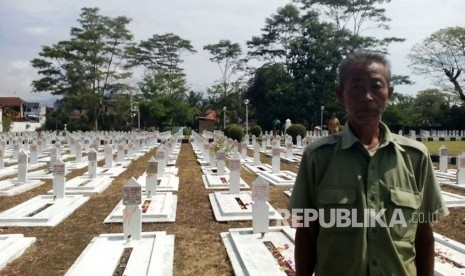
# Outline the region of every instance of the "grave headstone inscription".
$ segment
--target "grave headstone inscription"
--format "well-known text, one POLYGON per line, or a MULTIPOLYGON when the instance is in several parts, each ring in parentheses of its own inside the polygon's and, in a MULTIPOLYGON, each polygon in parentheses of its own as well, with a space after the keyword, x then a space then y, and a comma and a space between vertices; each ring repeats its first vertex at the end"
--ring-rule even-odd
POLYGON ((88 170, 89 178, 94 179, 92 178, 96 178, 97 174, 97 151, 93 148, 91 148, 88 153, 88 170))
POLYGON ((61 160, 57 160, 56 162, 52 164, 52 168, 53 178, 52 182, 53 186, 53 194, 55 199, 59 199, 64 198, 65 194, 65 164, 61 160))
POLYGON ((240 192, 240 171, 241 165, 240 158, 236 155, 230 159, 229 162, 230 177, 229 186, 229 193, 232 194, 239 194, 240 192))
POLYGON ((259 175, 252 184, 252 198, 253 202, 252 209, 253 233, 261 233, 263 234, 269 232, 269 207, 267 203, 269 199, 269 183, 261 177, 259 175))
POLYGON ((142 189, 141 185, 132 177, 123 187, 123 205, 125 205, 123 212, 123 229, 124 237, 128 240, 140 240, 141 236, 142 226, 142 211, 139 205, 141 204, 142 192, 141 194, 142 189))
POLYGON ((151 157, 149 161, 147 162, 146 171, 147 175, 146 176, 146 190, 148 197, 155 196, 157 185, 157 163, 154 157, 151 157))

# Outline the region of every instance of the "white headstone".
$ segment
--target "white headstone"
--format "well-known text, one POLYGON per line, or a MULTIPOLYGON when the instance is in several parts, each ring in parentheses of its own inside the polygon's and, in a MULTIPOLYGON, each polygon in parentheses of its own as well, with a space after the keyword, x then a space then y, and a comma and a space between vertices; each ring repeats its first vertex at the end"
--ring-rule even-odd
POLYGON ((465 185, 465 153, 460 154, 462 155, 457 156, 457 165, 458 169, 457 174, 457 184, 460 185, 465 185))
POLYGON ((88 170, 89 178, 95 178, 97 175, 97 150, 96 152, 94 148, 91 148, 88 153, 88 170))
POLYGON ((65 194, 65 164, 60 160, 58 160, 52 164, 52 168, 53 178, 52 182, 53 184, 53 194, 56 199, 64 198, 65 194))
POLYGON ((135 153, 134 149, 134 145, 131 143, 129 143, 128 146, 128 157, 133 157, 135 153))
POLYGON ((246 142, 242 142, 241 145, 241 157, 242 159, 246 159, 247 157, 247 144, 246 142))
POLYGON ((157 184, 157 172, 158 166, 157 168, 157 163, 154 157, 151 157, 149 161, 147 162, 146 173, 146 190, 148 197, 154 196, 156 192, 157 184))
POLYGON ((226 155, 224 151, 223 150, 219 150, 217 154, 217 175, 224 175, 225 173, 225 161, 226 155))
POLYGON ((141 236, 142 226, 142 211, 139 205, 141 204, 142 196, 142 188, 140 184, 132 177, 123 187, 123 205, 125 205, 123 212, 123 232, 126 239, 140 240, 141 236))
POLYGON ((297 140, 296 146, 298 147, 302 147, 302 138, 300 134, 299 136, 298 134, 297 138, 296 142, 297 140))
MULTIPOLYGON (((209 150, 208 154, 209 158, 208 157, 210 167, 212 167, 212 168, 217 166, 216 157, 215 152, 212 150, 209 150)), ((213 146, 209 146, 212 148, 213 149, 213 146)))
POLYGON ((166 165, 166 156, 165 151, 162 146, 159 146, 156 152, 156 159, 158 163, 158 168, 157 173, 159 176, 163 176, 164 174, 165 169, 166 165))
POLYGON ((448 163, 447 148, 443 144, 439 149, 439 168, 441 172, 446 172, 448 168, 448 163))
POLYGON ((105 163, 104 167, 107 168, 111 168, 113 165, 113 147, 108 144, 106 145, 105 146, 105 163))
POLYGON ((27 179, 27 174, 28 158, 27 154, 22 150, 18 153, 18 174, 17 178, 18 182, 25 183, 27 179))
POLYGON ((269 231, 269 207, 267 203, 269 199, 269 183, 261 177, 259 175, 252 183, 252 197, 253 203, 252 207, 253 233, 265 233, 269 231))
POLYGON ((18 143, 15 143, 13 146, 13 150, 12 157, 13 159, 17 159, 18 157, 19 152, 20 148, 18 143))
POLYGON ((292 158, 293 156, 293 146, 292 139, 291 141, 287 141, 286 144, 286 157, 288 158, 292 158))
POLYGON ((30 145, 30 164, 37 164, 38 160, 37 147, 38 146, 34 143, 30 145))
POLYGON ((241 159, 236 156, 235 156, 229 160, 230 179, 229 184, 229 193, 232 194, 239 194, 240 192, 240 172, 241 164, 240 160, 241 159))
POLYGON ((122 163, 120 162, 124 162, 125 156, 125 145, 120 143, 119 145, 118 143, 117 150, 117 162, 122 163))
POLYGON ((246 144, 247 147, 249 144, 249 136, 247 133, 244 137, 244 141, 246 144))
POLYGON ((203 158, 206 162, 210 162, 210 153, 212 150, 210 149, 214 146, 210 145, 207 141, 205 141, 202 146, 202 154, 203 158))
POLYGON ((253 163, 254 165, 258 165, 261 164, 260 157, 260 147, 256 142, 253 147, 253 156, 254 158, 253 163))
POLYGON ((50 162, 49 166, 51 171, 53 163, 55 163, 58 159, 58 149, 56 147, 52 147, 50 150, 50 162))
POLYGON ((273 146, 272 151, 272 173, 275 174, 279 174, 280 172, 280 147, 273 146))
POLYGON ((75 160, 77 163, 82 162, 82 146, 80 142, 77 142, 75 145, 75 160))

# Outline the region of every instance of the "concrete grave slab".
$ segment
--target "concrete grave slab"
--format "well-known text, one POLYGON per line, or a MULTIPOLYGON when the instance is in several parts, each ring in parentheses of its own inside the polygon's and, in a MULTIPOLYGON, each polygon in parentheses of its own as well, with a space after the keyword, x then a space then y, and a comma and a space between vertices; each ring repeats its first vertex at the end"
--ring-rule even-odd
POLYGON ((296 178, 297 174, 293 172, 289 171, 285 170, 287 171, 280 171, 280 173, 276 174, 274 174, 270 172, 260 172, 259 175, 261 176, 271 184, 276 186, 289 187, 294 185, 296 178))
POLYGON ((0 182, 0 196, 11 196, 19 194, 32 189, 41 185, 46 183, 40 180, 26 180, 26 182, 19 182, 15 180, 9 179, 1 181, 0 182))
POLYGON ((81 195, 67 195, 63 198, 54 200, 54 196, 50 195, 39 195, 10 209, 0 213, 0 226, 20 226, 24 227, 45 226, 50 226, 52 227, 57 225, 83 204, 88 201, 89 197, 81 195))
MULTIPOLYGON (((108 176, 99 176, 95 178, 91 179, 83 176, 79 176, 68 180, 65 183, 65 194, 81 194, 85 195, 96 194, 102 193, 105 189, 109 187, 114 179, 108 176)), ((48 191, 49 194, 53 192, 52 190, 48 191)))
POLYGON ((465 245, 434 232, 435 246, 435 275, 446 276, 461 275, 465 275, 465 245))
MULTIPOLYGON (((97 176, 106 176, 114 178, 117 177, 127 169, 122 166, 114 166, 110 168, 98 167, 97 168, 97 176)), ((89 173, 87 172, 81 176, 89 178, 89 173)))
POLYGON ((111 275, 118 271, 123 273, 116 275, 130 275, 134 276, 143 275, 173 275, 174 235, 167 235, 165 231, 158 231, 156 232, 142 232, 140 240, 127 240, 122 233, 110 234, 102 234, 98 237, 94 237, 65 275, 69 276, 92 275, 111 275), (124 267, 121 262, 125 262, 124 267))
MULTIPOLYGON (((0 178, 12 176, 18 173, 18 166, 16 165, 11 165, 13 166, 9 166, 2 168, 4 169, 0 169, 0 178)), ((37 163, 35 164, 28 164, 27 168, 28 172, 29 172, 33 170, 45 167, 47 165, 44 163, 37 163)))
POLYGON ((441 192, 445 203, 448 208, 461 208, 465 207, 465 196, 460 195, 443 191, 441 192))
MULTIPOLYGON (((227 192, 216 192, 209 195, 210 202, 214 213, 216 221, 237 221, 252 220, 252 205, 253 201, 250 192, 242 192, 238 194, 230 194, 227 192)), ((281 220, 282 216, 268 203, 269 209, 269 213, 270 219, 277 220, 281 220)))
POLYGON ((32 237, 26 237, 22 234, 5 234, 0 236, 0 270, 12 261, 23 254, 26 249, 36 241, 36 238, 32 237))
MULTIPOLYGON (((174 192, 178 191, 179 185, 179 177, 172 175, 167 174, 167 175, 159 177, 157 175, 157 184, 156 191, 159 192, 174 192)), ((144 174, 140 176, 137 180, 138 184, 139 182, 143 188, 143 190, 145 193, 146 179, 147 174, 145 172, 144 174)))
MULTIPOLYGON (((177 200, 177 196, 172 194, 171 192, 158 192, 150 197, 146 195, 142 195, 140 207, 142 208, 142 223, 161 222, 174 222, 176 218, 177 200)), ((107 217, 104 221, 104 223, 123 223, 123 214, 124 206, 121 200, 117 205, 107 217)))
POLYGON ((260 233, 254 234, 252 228, 234 229, 229 229, 229 232, 224 232, 220 234, 227 251, 231 263, 236 276, 248 275, 253 276, 260 276, 264 275, 271 276, 295 275, 294 246, 295 229, 288 227, 270 227, 270 231, 262 237, 260 233))
MULTIPOLYGON (((202 173, 206 175, 208 174, 213 175, 217 175, 218 171, 217 167, 203 166, 201 166, 202 173)), ((230 170, 226 167, 224 168, 225 172, 225 175, 230 173, 230 170)))
MULTIPOLYGON (((227 175, 219 175, 221 176, 210 174, 205 174, 207 175, 202 175, 202 179, 205 187, 207 189, 229 189, 229 186, 230 176, 226 174, 227 175)), ((240 188, 243 189, 248 189, 249 185, 241 178, 240 179, 240 188)))
POLYGON ((256 175, 263 172, 267 172, 271 173, 272 171, 272 167, 268 164, 261 164, 257 165, 249 164, 245 164, 244 167, 252 173, 256 174, 256 175))

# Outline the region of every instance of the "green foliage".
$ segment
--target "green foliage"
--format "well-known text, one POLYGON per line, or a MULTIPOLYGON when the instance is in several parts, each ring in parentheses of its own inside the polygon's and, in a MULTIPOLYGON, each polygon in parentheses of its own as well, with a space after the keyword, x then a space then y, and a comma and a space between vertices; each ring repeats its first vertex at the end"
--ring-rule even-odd
MULTIPOLYGON (((126 54, 126 49, 131 43, 132 35, 126 27, 130 23, 130 19, 123 16, 113 18, 100 15, 98 8, 82 8, 79 20, 80 26, 71 28, 70 34, 71 40, 61 41, 51 46, 43 46, 38 58, 31 60, 33 68, 37 70, 41 78, 32 82, 33 92, 50 92, 56 95, 63 95, 65 99, 69 97, 75 97, 74 103, 85 101, 94 95, 94 99, 87 101, 84 108, 91 128, 98 131, 98 119, 102 115, 100 107, 105 95, 110 93, 115 94, 128 91, 130 87, 123 82, 130 77, 130 73, 121 67, 126 54)), ((70 111, 77 108, 73 106, 64 112, 70 111)), ((49 123, 53 125, 57 121, 49 123)))
POLYGON ((259 125, 255 125, 251 127, 249 131, 251 135, 255 135, 256 137, 260 137, 260 136, 262 133, 262 129, 259 125))
POLYGON ((13 122, 9 117, 2 117, 2 126, 3 132, 9 132, 11 130, 13 122))
POLYGON ((186 51, 192 53, 196 52, 190 41, 182 38, 172 33, 168 33, 161 35, 155 34, 149 39, 145 41, 141 41, 137 46, 133 46, 128 49, 129 65, 132 66, 143 66, 152 71, 162 70, 172 74, 184 76, 183 69, 179 67, 183 61, 181 58, 181 53, 186 51))
POLYGON ((433 77, 436 81, 438 85, 447 87, 447 90, 459 96, 463 103, 465 100, 465 94, 463 90, 465 83, 465 78, 463 72, 465 61, 465 27, 449 27, 437 31, 420 43, 415 45, 408 56, 411 62, 410 66, 413 68, 415 73, 422 74, 433 77))
POLYGON ((235 124, 229 124, 225 130, 225 132, 224 132, 227 137, 237 141, 239 142, 242 141, 243 134, 243 130, 242 129, 239 125, 235 124))
POLYGON ((234 88, 237 87, 237 81, 233 81, 232 78, 234 75, 244 70, 246 61, 247 60, 241 57, 242 53, 241 46, 237 43, 233 43, 229 40, 220 40, 218 43, 205 45, 203 48, 209 52, 213 56, 209 59, 213 62, 217 63, 220 68, 222 76, 219 84, 213 85, 211 89, 209 89, 209 93, 213 95, 225 95, 228 93, 234 92, 234 88))
POLYGON ((304 125, 300 124, 292 124, 286 129, 286 133, 292 137, 294 143, 296 143, 297 139, 298 134, 299 135, 303 138, 305 137, 306 133, 306 128, 304 125))

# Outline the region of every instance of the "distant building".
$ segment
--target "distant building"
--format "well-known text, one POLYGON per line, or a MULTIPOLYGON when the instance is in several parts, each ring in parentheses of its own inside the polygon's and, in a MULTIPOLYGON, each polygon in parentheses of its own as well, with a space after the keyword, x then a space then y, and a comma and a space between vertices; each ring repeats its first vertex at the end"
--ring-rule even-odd
POLYGON ((26 102, 25 105, 25 109, 24 116, 25 118, 40 121, 45 117, 46 113, 46 106, 43 104, 36 102, 26 102))
POLYGON ((26 102, 20 98, 18 97, 0 97, 0 106, 2 106, 2 110, 4 118, 5 117, 7 117, 14 121, 20 121, 24 118, 24 114, 25 106, 26 102))
POLYGON ((215 123, 217 120, 217 114, 215 110, 210 109, 208 110, 207 111, 205 117, 199 117, 198 119, 199 133, 202 133, 204 129, 205 130, 213 132, 213 131, 215 127, 215 123))

